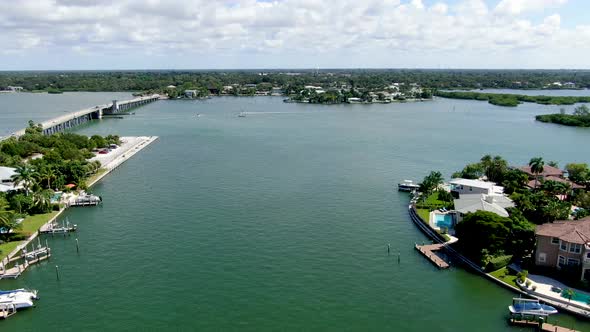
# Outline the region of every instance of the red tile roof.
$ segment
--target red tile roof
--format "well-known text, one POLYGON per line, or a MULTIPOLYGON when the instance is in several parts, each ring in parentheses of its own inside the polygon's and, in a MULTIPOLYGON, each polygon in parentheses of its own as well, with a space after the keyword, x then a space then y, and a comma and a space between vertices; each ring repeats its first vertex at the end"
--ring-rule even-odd
MULTIPOLYGON (((554 181, 562 183, 565 183, 569 184, 572 189, 582 189, 586 187, 581 185, 580 185, 566 179, 560 177, 554 176, 547 176, 542 180, 537 181, 537 187, 541 187, 541 182, 544 181, 554 181)), ((531 180, 527 183, 527 187, 534 188, 535 184, 535 180, 533 180, 535 179, 531 180)))
POLYGON ((583 244, 589 242, 590 242, 590 216, 576 221, 557 221, 550 223, 539 225, 536 228, 535 234, 539 236, 556 237, 566 242, 583 244))
MULTIPOLYGON (((537 175, 544 177, 549 176, 553 176, 562 177, 564 173, 564 171, 558 168, 553 167, 548 165, 544 165, 543 168, 543 172, 537 175)), ((517 168, 526 173, 530 176, 536 176, 537 174, 535 174, 531 171, 531 167, 529 166, 522 166, 517 168)))

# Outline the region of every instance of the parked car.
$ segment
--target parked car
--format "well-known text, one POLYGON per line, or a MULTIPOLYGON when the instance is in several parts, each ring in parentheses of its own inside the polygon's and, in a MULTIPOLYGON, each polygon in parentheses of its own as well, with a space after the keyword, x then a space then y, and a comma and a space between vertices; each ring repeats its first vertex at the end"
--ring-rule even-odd
POLYGON ((109 151, 105 149, 101 150, 100 149, 99 154, 108 154, 109 151))

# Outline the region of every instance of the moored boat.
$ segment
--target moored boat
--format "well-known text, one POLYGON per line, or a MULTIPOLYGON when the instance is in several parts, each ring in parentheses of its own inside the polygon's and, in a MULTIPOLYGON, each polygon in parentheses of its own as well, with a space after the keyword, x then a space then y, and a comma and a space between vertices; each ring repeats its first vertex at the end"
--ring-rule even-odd
POLYGON ((0 295, 0 305, 5 304, 12 304, 17 310, 29 308, 34 306, 33 300, 37 299, 37 292, 35 291, 20 290, 21 289, 10 292, 12 293, 4 294, 0 295))
POLYGON ((399 191, 403 191, 410 192, 419 189, 419 185, 415 183, 411 180, 404 180, 400 183, 398 183, 398 189, 399 191))
POLYGON ((558 313, 557 309, 551 306, 540 303, 538 299, 533 299, 513 298, 512 304, 508 307, 511 314, 514 315, 536 315, 545 316, 554 314, 558 313))

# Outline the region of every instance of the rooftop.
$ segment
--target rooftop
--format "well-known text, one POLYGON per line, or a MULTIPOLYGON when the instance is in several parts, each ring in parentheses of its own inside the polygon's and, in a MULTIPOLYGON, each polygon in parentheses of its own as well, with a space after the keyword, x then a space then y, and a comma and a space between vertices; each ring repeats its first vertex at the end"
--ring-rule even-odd
MULTIPOLYGON (((551 176, 562 177, 564 173, 564 171, 558 168, 547 165, 543 165, 543 172, 538 174, 539 175, 544 177, 551 176)), ((534 176, 537 175, 532 172, 530 166, 522 166, 517 168, 526 173, 530 176, 534 176)))
POLYGON ((509 198, 502 195, 471 194, 462 194, 460 198, 454 200, 455 210, 463 213, 467 213, 479 211, 485 211, 492 212, 503 217, 508 217, 509 215, 505 208, 514 206, 514 203, 509 198))
POLYGON ((567 242, 573 243, 584 244, 590 241, 590 216, 576 221, 556 221, 552 223, 548 223, 537 226, 534 234, 538 235, 551 237, 555 237, 567 242))
MULTIPOLYGON (((544 177, 544 181, 556 181, 556 182, 568 184, 572 189, 581 189, 585 188, 585 186, 577 184, 564 178, 551 175, 544 177)), ((527 186, 531 188, 535 188, 535 183, 536 181, 533 179, 527 183, 527 186)), ((536 182, 537 187, 541 187, 541 182, 537 181, 537 184, 536 182)))
POLYGON ((15 168, 0 166, 0 180, 7 180, 11 179, 12 175, 16 174, 15 168))

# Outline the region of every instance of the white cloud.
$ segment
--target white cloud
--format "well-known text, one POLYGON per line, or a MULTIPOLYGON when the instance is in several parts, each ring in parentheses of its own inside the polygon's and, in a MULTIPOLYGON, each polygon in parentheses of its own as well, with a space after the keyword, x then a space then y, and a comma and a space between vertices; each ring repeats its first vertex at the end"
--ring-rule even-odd
MULTIPOLYGON (((516 52, 523 49, 543 48, 548 54, 552 48, 562 51, 565 44, 588 49, 590 34, 589 27, 578 27, 569 30, 561 27, 561 15, 554 14, 546 17, 539 23, 534 23, 519 14, 564 4, 567 0, 503 0, 494 8, 490 9, 483 0, 463 0, 454 5, 443 0, 427 6, 422 0, 341 0, 332 2, 311 0, 258 1, 254 0, 192 1, 172 0, 23 0, 18 2, 4 4, 0 13, 0 41, 5 45, 0 52, 0 61, 3 53, 31 55, 40 50, 54 54, 71 52, 98 57, 105 54, 116 56, 186 54, 187 59, 196 54, 214 57, 219 54, 241 58, 245 54, 253 54, 259 57, 289 55, 295 60, 309 57, 313 59, 340 59, 340 66, 346 65, 347 61, 365 61, 364 66, 375 66, 373 59, 387 59, 402 52, 406 57, 438 59, 453 61, 470 56, 476 61, 483 54, 516 52), (358 58, 351 58, 349 54, 357 54, 358 58)), ((349 66, 363 66, 364 63, 350 63, 349 66)), ((387 60, 383 60, 379 66, 388 66, 387 60)), ((284 63, 284 67, 300 65, 284 63)), ((423 67, 433 65, 426 62, 423 67)))
POLYGON ((541 11, 548 8, 552 8, 560 6, 566 4, 568 0, 503 0, 496 6, 495 11, 502 14, 516 15, 527 12, 541 11))

